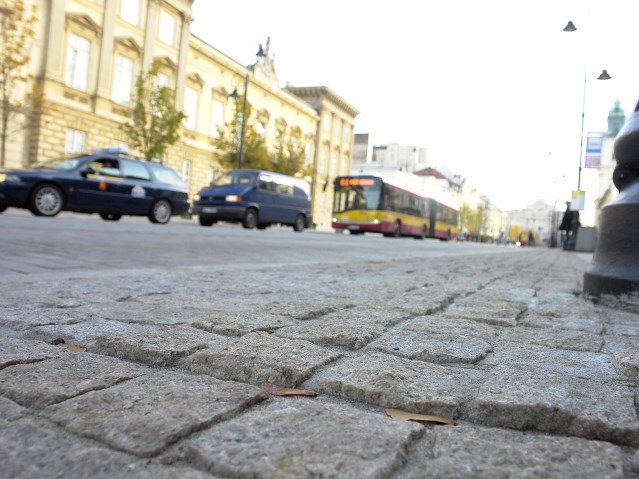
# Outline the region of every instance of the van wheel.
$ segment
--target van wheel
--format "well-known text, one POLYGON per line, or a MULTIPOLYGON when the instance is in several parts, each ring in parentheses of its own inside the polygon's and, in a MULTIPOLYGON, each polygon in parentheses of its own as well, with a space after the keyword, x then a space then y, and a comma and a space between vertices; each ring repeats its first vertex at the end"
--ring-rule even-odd
POLYGON ((199 216, 198 218, 200 226, 209 227, 213 225, 214 221, 213 219, 207 217, 199 216))
POLYGON ((296 218, 295 222, 293 226, 294 231, 298 232, 302 232, 304 229, 306 225, 306 220, 303 214, 298 214, 296 218))
POLYGON ((242 221, 243 227, 247 229, 253 229, 257 226, 258 222, 258 215, 257 211, 253 208, 249 208, 246 212, 242 221))

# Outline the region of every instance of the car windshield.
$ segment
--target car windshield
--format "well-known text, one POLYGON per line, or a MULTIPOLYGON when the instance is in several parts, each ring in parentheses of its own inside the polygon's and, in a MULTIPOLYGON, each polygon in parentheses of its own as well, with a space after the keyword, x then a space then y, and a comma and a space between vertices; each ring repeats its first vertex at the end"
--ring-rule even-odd
POLYGON ((76 169, 81 163, 85 156, 78 156, 76 157, 72 157, 50 160, 35 165, 35 169, 51 169, 61 171, 68 171, 76 169))
POLYGON ((232 171, 232 172, 224 174, 217 178, 213 183, 214 186, 241 185, 251 185, 255 183, 258 173, 253 171, 232 171))
POLYGON ((146 163, 152 171, 157 180, 164 183, 175 184, 183 185, 184 183, 180 176, 172 169, 158 164, 150 163, 146 163))

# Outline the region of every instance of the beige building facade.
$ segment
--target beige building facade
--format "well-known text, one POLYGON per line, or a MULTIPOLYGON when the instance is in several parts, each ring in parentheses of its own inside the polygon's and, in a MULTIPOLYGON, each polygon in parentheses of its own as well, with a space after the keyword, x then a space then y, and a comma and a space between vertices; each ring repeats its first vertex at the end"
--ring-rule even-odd
POLYGON ((161 64, 158 80, 176 90, 176 107, 188 115, 182 126, 179 140, 161 161, 177 170, 188 184, 191 195, 208 184, 220 171, 213 150, 213 141, 222 127, 234 116, 235 101, 230 95, 234 92, 245 95, 255 114, 252 118, 269 147, 273 146, 279 128, 297 129, 306 144, 306 162, 312 165, 313 220, 317 228, 331 228, 332 186, 335 177, 350 172, 354 139, 353 128, 357 110, 327 87, 279 87, 268 42, 253 65, 244 66, 192 34, 190 30, 193 0, 23 0, 25 5, 37 5, 37 32, 29 71, 42 90, 43 102, 34 120, 30 121, 20 135, 10 142, 6 167, 19 169, 50 158, 88 151, 92 148, 128 144, 119 126, 127 122, 136 77, 157 61, 161 64))

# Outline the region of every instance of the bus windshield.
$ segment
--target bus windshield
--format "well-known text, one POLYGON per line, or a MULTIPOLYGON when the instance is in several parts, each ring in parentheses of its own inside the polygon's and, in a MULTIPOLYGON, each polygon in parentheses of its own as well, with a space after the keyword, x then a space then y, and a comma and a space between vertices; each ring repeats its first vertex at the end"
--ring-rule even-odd
POLYGON ((340 177, 336 179, 333 210, 336 213, 352 210, 375 210, 380 208, 381 180, 377 178, 363 177, 340 177))

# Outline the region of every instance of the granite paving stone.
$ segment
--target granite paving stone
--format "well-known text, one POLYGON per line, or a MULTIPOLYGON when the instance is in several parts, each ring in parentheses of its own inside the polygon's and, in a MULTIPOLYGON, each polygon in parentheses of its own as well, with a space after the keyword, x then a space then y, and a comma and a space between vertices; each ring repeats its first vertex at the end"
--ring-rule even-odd
POLYGON ((399 470, 393 477, 397 479, 438 478, 479 478, 502 479, 545 478, 580 479, 587 478, 610 479, 624 477, 624 458, 622 449, 605 442, 587 440, 579 438, 526 433, 502 429, 479 427, 467 423, 452 427, 433 427, 429 434, 412 453, 408 467, 399 470))
POLYGON ((477 395, 468 406, 468 416, 470 420, 479 424, 525 430, 533 430, 607 441, 624 446, 639 447, 639 423, 635 406, 635 389, 623 383, 600 382, 573 376, 562 371, 540 374, 531 373, 530 369, 520 368, 512 364, 503 364, 491 370, 488 377, 482 384, 477 395))
POLYGON ((498 328, 489 325, 468 320, 447 318, 439 315, 419 317, 405 322, 398 326, 388 331, 368 346, 365 350, 374 350, 409 358, 438 363, 475 363, 483 358, 492 350, 492 346, 497 336, 498 328))
POLYGON ((20 306, 11 306, 3 307, 0 313, 0 327, 18 331, 24 331, 32 327, 54 324, 56 325, 71 324, 86 320, 91 317, 88 312, 75 309, 61 309, 53 307, 46 307, 38 308, 31 306, 26 306, 21 304, 20 306))
POLYGON ((195 328, 177 326, 179 327, 148 327, 139 332, 125 332, 104 334, 97 338, 95 346, 92 351, 99 354, 107 355, 155 366, 169 366, 174 365, 180 360, 192 354, 198 350, 224 343, 229 340, 228 338, 203 331, 195 328))
POLYGON ((550 348, 590 352, 596 352, 600 351, 603 345, 603 337, 598 334, 594 334, 578 330, 551 329, 531 328, 520 326, 516 326, 513 328, 508 328, 500 337, 500 343, 505 344, 519 343, 540 345, 550 348))
POLYGON ((519 320, 518 325, 536 328, 544 328, 549 329, 582 331, 593 334, 601 334, 604 330, 604 320, 601 318, 565 317, 551 317, 538 315, 536 312, 531 314, 527 314, 519 320))
POLYGON ((56 358, 28 364, 20 364, 0 370, 0 394, 20 404, 34 408, 42 408, 88 392, 108 387, 121 382, 149 372, 147 368, 116 359, 88 353, 68 353, 56 358))
POLYGON ((238 381, 259 385, 263 383, 270 383, 282 386, 295 387, 310 376, 315 370, 339 357, 340 353, 334 352, 307 341, 281 338, 262 332, 255 332, 244 336, 238 340, 224 343, 208 349, 196 352, 192 359, 191 368, 193 372, 207 374, 222 379, 238 381))
POLYGON ((229 418, 250 406, 265 399, 266 395, 259 388, 241 383, 222 381, 210 377, 177 372, 161 372, 139 377, 125 383, 90 393, 46 408, 43 412, 54 421, 74 433, 96 439, 116 449, 137 455, 147 457, 159 454, 171 444, 218 421, 229 418))
POLYGON ((197 465, 214 473, 231 477, 276 478, 313 478, 324 477, 383 478, 399 467, 411 443, 422 434, 424 427, 415 423, 391 420, 382 413, 365 412, 351 406, 318 401, 314 399, 294 398, 275 400, 246 412, 233 420, 214 426, 189 442, 186 452, 186 457, 197 465))
POLYGON ((639 342, 635 336, 606 336, 604 351, 611 355, 618 372, 627 379, 635 381, 639 381, 639 342))
POLYGON ((334 346, 350 349, 360 349, 384 332, 387 327, 404 319, 404 312, 384 309, 373 306, 369 308, 350 308, 330 313, 315 320, 298 321, 293 325, 283 327, 274 332, 276 336, 295 339, 305 339, 319 345, 334 346))
POLYGON ((3 432, 0 436, 0 464, 2 464, 2 477, 25 479, 60 478, 84 478, 107 479, 129 478, 134 479, 206 479, 215 477, 187 466, 170 467, 159 464, 153 464, 131 455, 109 449, 82 437, 78 437, 68 433, 58 427, 38 418, 25 416, 19 419, 3 424, 3 432))
POLYGON ((142 330, 145 326, 138 324, 116 321, 97 319, 90 319, 86 321, 70 324, 39 326, 31 328, 23 334, 22 338, 40 340, 48 343, 52 343, 57 340, 62 339, 65 343, 83 346, 91 349, 95 344, 96 338, 106 333, 133 332, 142 330))
POLYGON ((296 320, 292 318, 260 311, 252 311, 244 312, 232 309, 224 311, 211 311, 206 318, 193 322, 191 326, 207 331, 219 334, 231 336, 242 336, 252 332, 261 331, 272 332, 280 328, 296 324, 296 320))
POLYGON ((9 337, 0 337, 0 370, 12 365, 38 362, 46 359, 57 358, 67 353, 59 348, 40 341, 32 341, 9 337))
POLYGON ((527 308, 523 304, 510 301, 505 301, 475 302, 465 298, 463 303, 457 301, 446 308, 442 314, 444 317, 455 318, 468 319, 489 324, 504 326, 514 326, 520 314, 524 312, 527 308))
POLYGON ((456 418, 460 416, 463 404, 472 397, 478 387, 481 376, 478 371, 465 368, 448 367, 377 352, 368 352, 354 357, 344 358, 335 364, 325 368, 303 385, 329 395, 351 400, 360 401, 381 406, 401 409, 412 412, 456 418))

